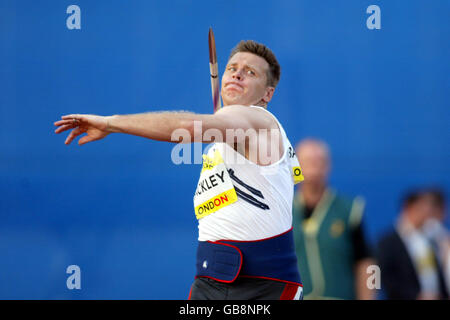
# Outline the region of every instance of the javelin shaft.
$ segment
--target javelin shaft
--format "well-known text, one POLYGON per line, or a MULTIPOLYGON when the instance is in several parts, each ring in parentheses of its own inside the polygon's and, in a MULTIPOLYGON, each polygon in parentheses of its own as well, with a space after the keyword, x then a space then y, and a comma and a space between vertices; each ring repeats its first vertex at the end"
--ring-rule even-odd
POLYGON ((209 45, 209 54, 210 66, 211 86, 213 103, 213 107, 214 113, 221 108, 220 91, 218 67, 216 52, 215 40, 212 28, 209 28, 209 40, 208 38, 209 45))

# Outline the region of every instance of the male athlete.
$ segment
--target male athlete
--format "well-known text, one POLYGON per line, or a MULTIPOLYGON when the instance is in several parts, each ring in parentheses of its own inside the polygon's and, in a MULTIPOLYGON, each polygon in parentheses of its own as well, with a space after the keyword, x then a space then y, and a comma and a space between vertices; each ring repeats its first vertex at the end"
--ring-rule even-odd
POLYGON ((213 114, 197 114, 185 112, 155 112, 127 115, 100 116, 75 114, 63 116, 62 120, 55 122, 57 134, 72 129, 65 142, 69 145, 79 134, 88 133, 79 140, 79 145, 104 138, 111 133, 125 133, 162 141, 179 143, 181 139, 172 139, 172 133, 177 129, 187 130, 193 138, 190 142, 210 143, 214 135, 214 143, 203 157, 203 165, 194 199, 195 214, 199 222, 199 242, 197 252, 197 273, 189 295, 189 299, 302 299, 302 286, 297 266, 292 230, 292 205, 294 184, 304 179, 295 153, 280 123, 266 108, 273 95, 280 76, 280 67, 272 51, 263 45, 252 41, 241 41, 232 51, 222 78, 221 93, 224 107, 213 114), (199 123, 203 132, 212 134, 200 136, 194 132, 199 123))

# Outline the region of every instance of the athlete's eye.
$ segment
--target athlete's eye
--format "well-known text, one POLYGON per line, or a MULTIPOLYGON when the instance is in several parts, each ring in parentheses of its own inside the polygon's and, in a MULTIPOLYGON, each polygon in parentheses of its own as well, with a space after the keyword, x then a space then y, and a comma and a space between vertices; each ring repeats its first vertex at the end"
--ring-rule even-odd
POLYGON ((247 74, 254 75, 252 76, 256 75, 255 72, 251 71, 253 70, 249 70, 248 69, 247 74))

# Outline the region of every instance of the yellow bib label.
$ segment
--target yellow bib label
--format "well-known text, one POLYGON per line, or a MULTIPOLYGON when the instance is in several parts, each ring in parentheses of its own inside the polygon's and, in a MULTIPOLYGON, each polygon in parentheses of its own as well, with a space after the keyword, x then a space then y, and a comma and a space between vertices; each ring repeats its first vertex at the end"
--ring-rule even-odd
POLYGON ((300 166, 294 166, 293 168, 292 166, 294 180, 294 184, 296 184, 304 180, 304 177, 300 166))
POLYGON ((209 150, 208 155, 203 155, 203 165, 196 191, 194 197, 194 206, 196 218, 200 219, 208 215, 237 201, 237 195, 220 152, 217 149, 213 148, 209 150))
POLYGON ((197 206, 195 209, 196 219, 200 219, 236 201, 237 201, 237 196, 234 188, 220 194, 213 198, 197 206))
POLYGON ((292 178, 293 176, 294 185, 304 180, 304 178, 302 170, 298 161, 294 148, 291 146, 289 141, 287 141, 288 145, 287 151, 287 155, 289 159, 291 168, 292 178))

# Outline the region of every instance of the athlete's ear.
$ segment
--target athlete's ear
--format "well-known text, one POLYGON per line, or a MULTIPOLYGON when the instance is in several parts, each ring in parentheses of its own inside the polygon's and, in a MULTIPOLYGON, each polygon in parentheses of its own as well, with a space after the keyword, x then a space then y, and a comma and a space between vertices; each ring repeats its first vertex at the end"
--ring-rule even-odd
POLYGON ((275 88, 270 86, 269 85, 266 89, 265 93, 262 99, 265 103, 271 102, 269 101, 272 99, 274 92, 275 88))

